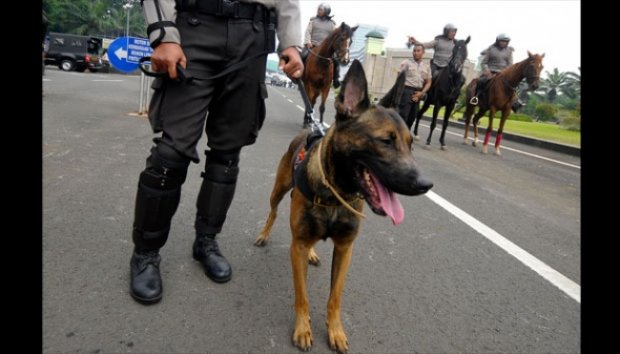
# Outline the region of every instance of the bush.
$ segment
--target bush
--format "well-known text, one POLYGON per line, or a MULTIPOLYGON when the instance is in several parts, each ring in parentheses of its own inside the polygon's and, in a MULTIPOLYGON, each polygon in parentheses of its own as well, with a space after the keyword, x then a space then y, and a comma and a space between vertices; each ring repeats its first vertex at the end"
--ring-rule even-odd
POLYGON ((569 111, 568 114, 563 117, 561 121, 561 126, 566 129, 572 131, 580 131, 581 119, 581 117, 578 111, 574 110, 575 111, 569 111))
POLYGON ((532 94, 526 102, 525 106, 520 110, 521 112, 522 113, 530 116, 534 116, 535 114, 535 109, 537 105, 541 102, 541 99, 537 96, 532 94))
POLYGON ((537 120, 544 121, 550 121, 554 119, 558 109, 551 104, 549 103, 540 103, 536 106, 535 111, 535 116, 537 120))

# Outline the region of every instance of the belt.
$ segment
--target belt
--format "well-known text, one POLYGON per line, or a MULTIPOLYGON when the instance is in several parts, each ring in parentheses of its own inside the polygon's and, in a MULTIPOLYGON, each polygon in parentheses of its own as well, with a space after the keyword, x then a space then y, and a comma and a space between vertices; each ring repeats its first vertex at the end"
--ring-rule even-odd
POLYGON ((177 2, 177 11, 197 11, 204 14, 213 15, 219 17, 249 19, 253 19, 256 17, 262 19, 263 14, 266 13, 267 8, 263 5, 258 3, 247 3, 229 0, 196 0, 192 1, 182 0, 177 2))

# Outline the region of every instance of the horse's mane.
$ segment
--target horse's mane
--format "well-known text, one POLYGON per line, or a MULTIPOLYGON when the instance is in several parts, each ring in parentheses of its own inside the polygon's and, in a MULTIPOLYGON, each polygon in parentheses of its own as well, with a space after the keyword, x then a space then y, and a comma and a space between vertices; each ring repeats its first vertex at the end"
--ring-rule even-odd
POLYGON ((526 65, 531 58, 527 57, 526 58, 505 68, 496 74, 493 78, 493 79, 500 78, 505 78, 505 77, 513 75, 515 71, 520 70, 522 70, 522 67, 526 65))

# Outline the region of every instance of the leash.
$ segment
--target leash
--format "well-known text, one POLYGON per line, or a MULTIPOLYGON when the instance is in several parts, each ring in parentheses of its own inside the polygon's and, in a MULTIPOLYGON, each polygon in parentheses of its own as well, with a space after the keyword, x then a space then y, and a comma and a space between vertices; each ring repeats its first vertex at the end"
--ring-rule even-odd
POLYGON ((323 139, 319 143, 318 150, 319 158, 318 162, 319 166, 319 171, 321 176, 321 180, 324 185, 329 189, 340 202, 343 206, 360 218, 367 218, 364 214, 360 212, 355 209, 342 198, 336 190, 328 181, 324 173, 322 165, 322 145, 323 139))
POLYGON ((301 79, 293 79, 293 81, 297 86, 300 92, 305 107, 304 116, 304 122, 310 122, 311 128, 312 133, 309 135, 314 135, 318 134, 322 137, 325 136, 326 130, 330 126, 325 123, 318 122, 314 117, 314 111, 306 92, 305 87, 301 79))

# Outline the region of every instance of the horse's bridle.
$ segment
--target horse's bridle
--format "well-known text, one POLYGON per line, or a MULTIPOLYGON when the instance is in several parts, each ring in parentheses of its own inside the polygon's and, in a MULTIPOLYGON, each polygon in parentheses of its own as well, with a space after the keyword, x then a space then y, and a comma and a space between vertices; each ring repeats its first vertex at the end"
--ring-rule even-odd
POLYGON ((535 69, 532 64, 533 64, 533 60, 531 59, 530 58, 530 62, 525 70, 525 76, 524 74, 527 83, 530 84, 530 80, 532 83, 534 80, 538 80, 540 79, 540 75, 531 75, 529 74, 533 71, 535 71, 535 69))
MULTIPOLYGON (((315 56, 320 59, 327 60, 330 64, 338 59, 324 57, 318 54, 311 49, 308 49, 309 52, 315 56)), ((333 38, 329 44, 330 48, 342 35, 342 33, 338 33, 338 35, 333 38)), ((334 53, 334 56, 337 56, 336 50, 334 53)), ((347 52, 349 52, 349 48, 347 46, 347 52)))

